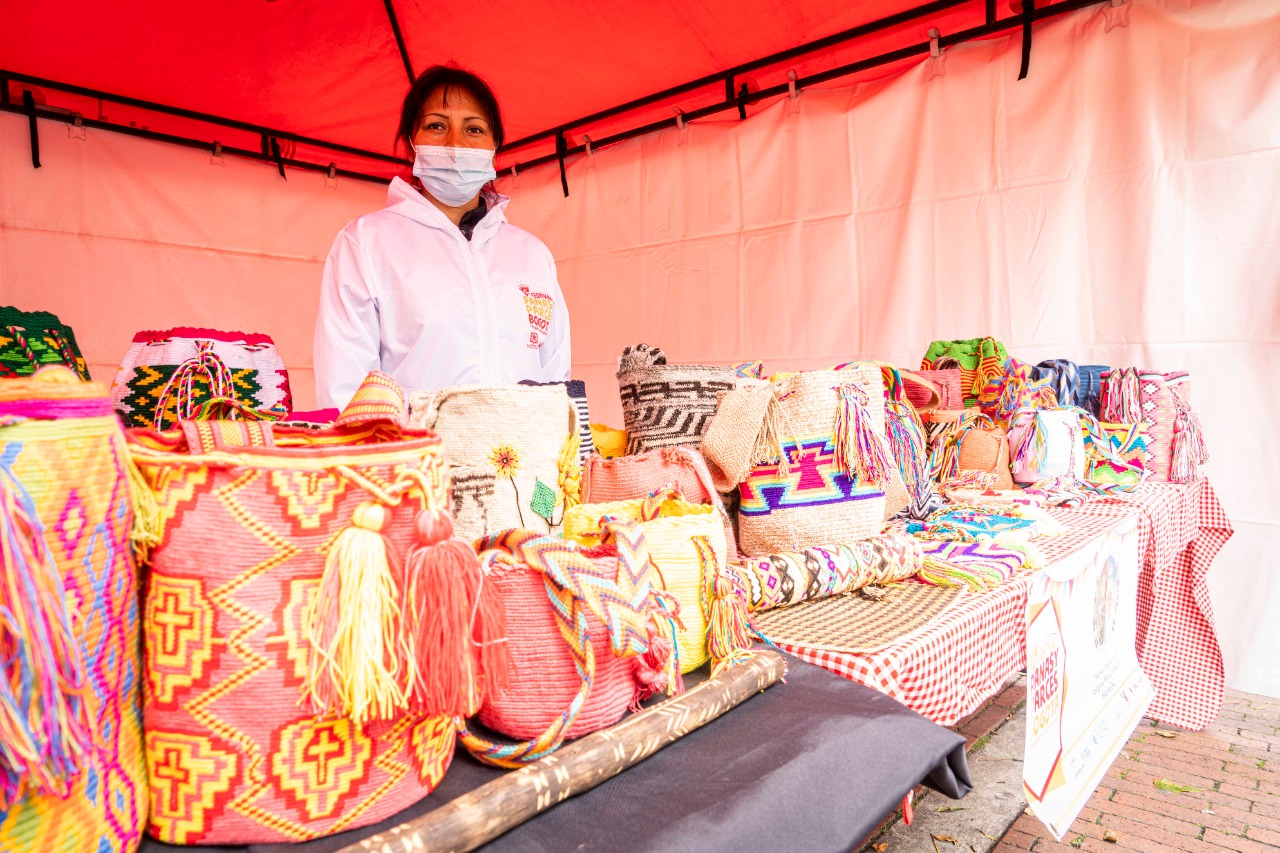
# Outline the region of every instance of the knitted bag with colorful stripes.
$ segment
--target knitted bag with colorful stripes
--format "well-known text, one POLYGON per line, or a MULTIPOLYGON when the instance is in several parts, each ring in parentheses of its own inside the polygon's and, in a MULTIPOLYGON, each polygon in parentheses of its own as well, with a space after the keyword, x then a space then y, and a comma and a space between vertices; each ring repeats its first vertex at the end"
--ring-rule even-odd
POLYGON ((503 600, 507 620, 505 632, 512 663, 510 686, 504 693, 486 698, 477 719, 490 730, 522 741, 514 744, 493 741, 463 726, 461 741, 481 762, 513 768, 534 762, 556 750, 564 740, 579 737, 612 725, 630 709, 658 691, 676 692, 682 685, 673 654, 672 625, 641 526, 634 522, 612 522, 605 524, 606 545, 583 550, 574 543, 528 530, 510 530, 479 542, 486 580, 503 600))
POLYGON ((1057 393, 1048 377, 1035 379, 1032 366, 1013 357, 1007 359, 1001 372, 992 376, 984 387, 977 401, 978 408, 998 425, 1007 429, 1015 413, 1023 409, 1054 408, 1058 406, 1057 393))
POLYGON ((1008 354, 1003 344, 990 337, 950 341, 938 340, 931 343, 921 363, 921 370, 960 369, 962 376, 962 388, 964 407, 974 406, 978 397, 990 379, 1001 374, 1008 354))
POLYGON ((62 853, 113 853, 137 849, 147 816, 147 775, 142 752, 137 572, 128 541, 133 522, 125 440, 104 385, 83 382, 66 367, 46 367, 33 378, 0 381, 0 609, 6 614, 0 622, 0 837, 0 849, 16 851, 56 850, 62 853))
POLYGON ((1145 423, 1147 432, 1148 470, 1154 481, 1188 483, 1200 478, 1200 465, 1208 462, 1209 456, 1200 421, 1190 404, 1190 375, 1185 372, 1162 373, 1132 367, 1112 370, 1103 375, 1099 419, 1111 423, 1145 423))
POLYGON ((239 418, 279 420, 293 409, 288 374, 272 339, 266 335, 183 327, 159 331, 143 331, 136 334, 110 389, 115 407, 126 426, 165 429, 175 426, 179 420, 200 417, 200 406, 211 401, 223 401, 225 408, 205 410, 202 416, 239 418))
POLYGON ((169 844, 234 844, 296 842, 376 823, 421 799, 440 783, 453 755, 457 716, 474 712, 487 692, 506 680, 500 603, 483 585, 475 550, 451 536, 448 469, 440 439, 427 431, 403 429, 403 393, 389 377, 371 373, 334 426, 318 430, 247 421, 192 421, 171 432, 129 431, 132 456, 151 492, 145 527, 151 534, 145 606, 145 747, 152 788, 149 834, 169 844))
POLYGON ((1094 482, 1133 485, 1140 483, 1145 477, 1149 454, 1146 435, 1147 426, 1144 422, 1130 423, 1112 423, 1100 422, 1098 426, 1099 435, 1087 433, 1085 437, 1089 466, 1088 479, 1094 482), (1110 453, 1104 452, 1109 447, 1110 453))
POLYGON ((24 312, 12 306, 1 306, 0 311, 0 378, 32 375, 43 366, 60 364, 72 369, 83 381, 91 378, 71 328, 60 321, 54 314, 47 312, 24 312))

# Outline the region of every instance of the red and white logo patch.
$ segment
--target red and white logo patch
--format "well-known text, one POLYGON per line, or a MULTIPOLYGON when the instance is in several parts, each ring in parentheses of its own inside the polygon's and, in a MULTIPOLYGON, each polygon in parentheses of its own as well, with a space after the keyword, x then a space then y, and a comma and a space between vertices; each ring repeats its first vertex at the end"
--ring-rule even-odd
POLYGON ((542 346, 549 331, 555 300, 549 294, 531 291, 528 286, 521 284, 519 288, 524 298, 530 329, 527 347, 537 349, 542 346))

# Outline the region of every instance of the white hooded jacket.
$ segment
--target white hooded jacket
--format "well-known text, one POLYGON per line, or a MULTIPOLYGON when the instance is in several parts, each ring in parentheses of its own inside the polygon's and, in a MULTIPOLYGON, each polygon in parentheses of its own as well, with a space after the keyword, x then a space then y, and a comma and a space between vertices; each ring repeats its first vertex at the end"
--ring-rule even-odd
POLYGON ((395 177, 388 190, 388 208, 353 219, 337 236, 325 265, 314 343, 317 401, 321 408, 344 408, 369 370, 383 370, 409 391, 432 390, 458 384, 510 384, 525 379, 547 382, 568 380, 571 366, 569 319, 551 253, 539 239, 505 220, 506 196, 487 195, 488 210, 468 241, 446 215, 405 181, 395 177))

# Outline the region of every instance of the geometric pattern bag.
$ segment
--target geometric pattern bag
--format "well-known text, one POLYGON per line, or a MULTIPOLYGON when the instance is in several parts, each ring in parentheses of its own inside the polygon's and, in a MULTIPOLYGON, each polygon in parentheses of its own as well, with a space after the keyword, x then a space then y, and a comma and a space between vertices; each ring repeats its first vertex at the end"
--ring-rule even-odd
POLYGON ((885 512, 885 491, 894 463, 885 435, 885 399, 880 367, 867 361, 858 366, 836 371, 807 371, 776 378, 767 389, 744 389, 725 396, 724 410, 744 413, 728 423, 718 416, 709 429, 704 449, 708 459, 740 493, 738 546, 742 553, 752 557, 798 550, 811 545, 863 539, 880 531, 885 512), (739 408, 732 405, 741 397, 746 404, 739 408))
POLYGON ((705 587, 719 578, 726 563, 726 545, 721 514, 710 504, 692 504, 670 490, 662 490, 650 498, 599 504, 583 504, 572 508, 565 514, 564 537, 588 548, 599 546, 605 537, 603 521, 635 522, 645 539, 661 587, 676 600, 679 621, 676 627, 678 663, 681 673, 688 673, 702 666, 709 659, 708 628, 711 614, 705 587))
POLYGON ((1103 422, 1098 425, 1099 435, 1086 434, 1086 439, 1089 468, 1088 479, 1093 482, 1122 485, 1135 485, 1143 481, 1149 456, 1146 435, 1146 424, 1141 422, 1129 424, 1103 422), (1104 441, 1109 447, 1109 454, 1100 446, 1104 441))
POLYGON ((335 425, 324 429, 293 428, 252 421, 194 421, 167 433, 133 429, 129 436, 134 461, 151 491, 149 572, 144 600, 145 745, 152 791, 149 834, 168 844, 235 844, 296 842, 376 823, 418 801, 439 784, 454 754, 455 715, 473 712, 488 689, 501 685, 494 600, 484 596, 476 553, 464 543, 449 538, 448 471, 440 439, 429 432, 403 429, 403 393, 389 377, 371 373, 335 425))
POLYGON ((34 377, 0 381, 0 606, 9 611, 0 629, 0 775, 0 850, 56 850, 68 853, 114 853, 138 848, 147 815, 147 776, 142 751, 137 573, 128 542, 133 521, 125 440, 104 385, 84 382, 64 367, 46 367, 34 377))
POLYGON ((1003 344, 990 337, 949 341, 937 340, 931 343, 921 363, 921 370, 959 369, 961 373, 963 404, 967 407, 973 406, 989 379, 1000 375, 1003 371, 1004 364, 1009 355, 1003 344))
POLYGON ((619 360, 618 379, 625 428, 628 438, 627 453, 632 454, 668 446, 685 445, 697 447, 716 411, 719 393, 736 388, 740 379, 733 368, 701 365, 668 365, 665 354, 659 349, 639 344, 625 348, 619 360))
POLYGON ((1190 378, 1187 372, 1162 373, 1131 367, 1111 370, 1103 374, 1100 402, 1100 420, 1113 423, 1144 423, 1146 428, 1147 468, 1152 479, 1158 482, 1188 483, 1200 478, 1200 467, 1210 459, 1199 419, 1190 406, 1190 378))
POLYGON ((144 331, 136 334, 111 387, 115 407, 127 427, 172 428, 181 419, 197 417, 202 404, 216 403, 236 413, 229 416, 276 420, 285 417, 293 409, 287 370, 270 336, 194 328, 175 328, 162 331, 144 331))
POLYGON ((579 469, 576 452, 579 440, 578 409, 568 395, 564 382, 542 385, 454 386, 435 391, 409 394, 410 426, 433 430, 441 436, 450 464, 494 473, 493 489, 484 497, 483 527, 475 527, 470 519, 458 519, 457 535, 467 541, 508 529, 541 529, 544 522, 547 532, 558 532, 565 507, 577 501, 579 469))
POLYGON ((60 364, 72 369, 82 380, 90 380, 88 370, 71 328, 60 321, 54 314, 47 312, 23 312, 11 306, 2 306, 0 310, 0 378, 32 375, 42 366, 60 364))
POLYGON ((1052 383, 1052 375, 1036 379, 1033 366, 1014 358, 1008 358, 1001 372, 991 377, 987 382, 977 400, 977 407, 1001 426, 1007 428, 1015 412, 1029 408, 1054 408, 1058 406, 1057 394, 1052 383))
POLYGON ((578 433, 580 444, 578 449, 577 460, 580 466, 594 451, 594 443, 585 384, 583 380, 571 380, 555 383, 542 383, 529 380, 521 380, 519 384, 533 386, 557 384, 565 386, 567 393, 577 410, 578 433))

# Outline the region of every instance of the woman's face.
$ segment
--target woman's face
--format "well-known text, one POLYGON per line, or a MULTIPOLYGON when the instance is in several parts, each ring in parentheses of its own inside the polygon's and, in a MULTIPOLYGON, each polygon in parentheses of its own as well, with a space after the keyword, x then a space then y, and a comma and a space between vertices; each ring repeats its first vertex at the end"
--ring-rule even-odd
POLYGON ((485 111, 471 94, 460 88, 440 88, 430 94, 424 103, 419 123, 413 137, 413 145, 428 145, 496 149, 495 141, 485 111))

